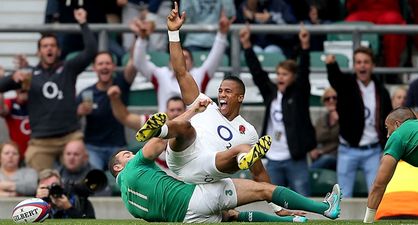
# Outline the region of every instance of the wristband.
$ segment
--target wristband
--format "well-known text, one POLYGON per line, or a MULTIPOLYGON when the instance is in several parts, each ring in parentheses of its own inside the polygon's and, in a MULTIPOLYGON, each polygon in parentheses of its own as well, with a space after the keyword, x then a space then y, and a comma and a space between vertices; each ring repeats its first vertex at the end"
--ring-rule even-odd
POLYGON ((283 208, 282 207, 275 204, 271 202, 267 204, 272 208, 274 212, 278 212, 282 210, 283 208))
POLYGON ((374 220, 376 213, 376 209, 371 209, 367 207, 366 210, 366 212, 364 218, 363 223, 373 223, 374 221, 374 220))
POLYGON ((170 42, 180 42, 179 31, 180 30, 172 31, 168 30, 169 43, 170 42))

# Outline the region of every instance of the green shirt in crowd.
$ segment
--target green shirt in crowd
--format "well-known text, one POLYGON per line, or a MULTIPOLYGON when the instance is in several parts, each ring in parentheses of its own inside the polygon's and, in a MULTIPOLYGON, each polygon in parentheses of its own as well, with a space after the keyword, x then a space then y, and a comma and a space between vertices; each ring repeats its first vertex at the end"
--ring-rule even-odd
POLYGON ((404 122, 401 126, 392 133, 387 142, 385 147, 384 154, 388 154, 392 156, 397 160, 402 160, 408 163, 413 166, 418 167, 418 122, 417 118, 412 120, 408 120, 404 122))
POLYGON ((127 209, 134 217, 143 219, 150 222, 156 221, 161 222, 183 222, 187 211, 190 200, 195 188, 195 185, 186 184, 169 176, 164 172, 151 160, 145 158, 141 150, 127 163, 125 167, 118 175, 116 179, 121 191, 122 199, 127 209))

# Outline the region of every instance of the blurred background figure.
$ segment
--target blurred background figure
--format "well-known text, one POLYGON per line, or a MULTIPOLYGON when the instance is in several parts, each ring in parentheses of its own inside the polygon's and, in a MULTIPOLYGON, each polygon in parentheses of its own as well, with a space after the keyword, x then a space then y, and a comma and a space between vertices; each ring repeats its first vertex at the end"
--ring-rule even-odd
MULTIPOLYGON (((118 5, 122 8, 122 24, 128 24, 134 19, 139 19, 143 21, 147 21, 153 24, 153 26, 165 24, 166 17, 169 13, 172 7, 172 1, 168 0, 116 0, 118 5)), ((148 50, 151 51, 167 51, 167 37, 166 33, 154 33, 149 37, 150 44, 148 50)), ((131 33, 124 33, 123 36, 123 45, 126 50, 131 49, 134 44, 135 39, 135 35, 131 33)))
POLYGON ((325 89, 324 93, 321 99, 326 109, 326 113, 318 118, 315 124, 316 137, 318 146, 309 153, 312 160, 311 168, 320 169, 325 169, 336 170, 337 158, 337 153, 339 142, 339 118, 338 114, 336 110, 337 100, 337 93, 333 88, 329 87, 330 88, 325 89))
MULTIPOLYGON (((218 22, 222 16, 226 16, 229 19, 236 17, 236 9, 233 0, 207 0, 203 1, 199 0, 184 0, 180 2, 180 11, 186 11, 186 24, 203 25, 212 25, 218 23, 218 22)), ((216 34, 210 33, 200 32, 202 33, 187 33, 184 41, 183 46, 191 51, 210 51, 214 43, 216 38, 216 34)))
POLYGON ((8 141, 0 145, 0 196, 6 196, 10 197, 15 196, 32 196, 36 193, 37 181, 38 177, 37 173, 33 168, 19 167, 19 154, 18 145, 12 141, 8 141))
POLYGON ((395 89, 391 97, 392 107, 394 109, 400 107, 406 106, 407 98, 407 89, 403 87, 399 87, 395 89))
POLYGON ((414 108, 417 113, 418 111, 418 79, 414 79, 410 84, 408 89, 406 106, 409 107, 414 108))
POLYGON ((65 193, 63 187, 60 175, 59 175, 58 171, 50 169, 43 169, 39 174, 39 181, 38 186, 36 192, 36 197, 40 198, 49 203, 51 207, 50 218, 70 219, 71 218, 95 218, 95 214, 94 209, 92 204, 87 197, 79 196, 74 193, 65 193))

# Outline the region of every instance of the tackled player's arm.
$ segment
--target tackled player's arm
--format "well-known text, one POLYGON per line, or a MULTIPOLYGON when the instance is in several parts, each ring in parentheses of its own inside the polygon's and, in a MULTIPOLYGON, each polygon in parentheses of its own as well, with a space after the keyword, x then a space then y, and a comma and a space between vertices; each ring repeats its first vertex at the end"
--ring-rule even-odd
POLYGON ((198 96, 200 92, 198 87, 194 79, 191 74, 187 71, 186 64, 183 53, 179 38, 178 32, 184 21, 186 15, 184 11, 180 17, 178 9, 178 3, 174 1, 175 8, 171 10, 171 11, 167 18, 167 24, 169 36, 169 40, 170 58, 176 78, 179 84, 183 100, 187 106, 188 105, 191 104, 198 96))
POLYGON ((393 156, 387 154, 382 157, 380 166, 374 182, 369 195, 368 200, 367 207, 363 222, 366 223, 373 223, 374 219, 377 209, 382 199, 387 186, 392 177, 394 173, 398 162, 393 156))

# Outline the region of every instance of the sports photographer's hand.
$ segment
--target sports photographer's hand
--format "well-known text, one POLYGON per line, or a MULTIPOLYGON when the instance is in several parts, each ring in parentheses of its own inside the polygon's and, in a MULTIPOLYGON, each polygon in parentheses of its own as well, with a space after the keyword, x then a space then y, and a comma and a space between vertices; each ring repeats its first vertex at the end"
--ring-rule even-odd
POLYGON ((39 185, 36 192, 36 197, 39 198, 44 199, 42 198, 47 198, 49 195, 49 190, 47 185, 39 185))
POLYGON ((69 200, 66 195, 62 195, 59 197, 55 197, 51 195, 50 198, 52 203, 55 207, 56 208, 62 210, 66 210, 71 208, 72 206, 71 202, 69 200))

